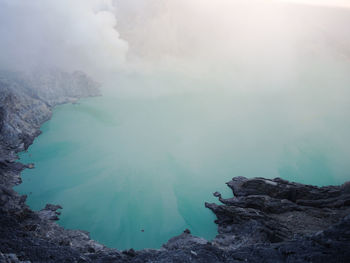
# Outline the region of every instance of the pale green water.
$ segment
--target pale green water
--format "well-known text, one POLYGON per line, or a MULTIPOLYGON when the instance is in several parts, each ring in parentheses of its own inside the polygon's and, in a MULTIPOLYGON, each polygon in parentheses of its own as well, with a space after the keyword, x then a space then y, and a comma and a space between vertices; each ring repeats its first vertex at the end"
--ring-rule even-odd
MULTIPOLYGON (((339 90, 331 97, 321 79, 317 86, 317 92, 301 90, 239 93, 220 91, 192 92, 154 97, 140 96, 115 96, 108 93, 103 97, 82 100, 79 105, 64 105, 56 108, 52 119, 42 126, 43 134, 38 137, 27 153, 21 154, 21 163, 35 162, 36 168, 23 171, 23 184, 16 188, 19 192, 29 194, 28 203, 33 209, 41 209, 46 203, 61 204, 64 208, 59 223, 65 227, 90 231, 93 238, 109 246, 121 249, 130 248, 156 248, 188 227, 196 235, 211 239, 217 234, 213 214, 203 206, 205 201, 213 201, 212 192, 221 190, 227 197, 231 193, 224 184, 234 176, 261 177, 278 177, 316 185, 339 184, 349 179, 350 164, 349 159, 349 98, 339 90)), ((335 80, 345 91, 350 81, 345 74, 335 80)))

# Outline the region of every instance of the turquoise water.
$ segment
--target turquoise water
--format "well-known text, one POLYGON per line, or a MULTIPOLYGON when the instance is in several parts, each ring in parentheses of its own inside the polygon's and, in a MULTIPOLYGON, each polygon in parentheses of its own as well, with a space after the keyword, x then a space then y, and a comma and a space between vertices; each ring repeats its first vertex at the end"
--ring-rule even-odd
MULTIPOLYGON (((348 137, 350 133, 349 100, 346 91, 349 83, 348 74, 333 80, 341 88, 330 94, 322 79, 317 85, 317 89, 294 89, 246 92, 230 92, 226 90, 170 93, 157 96, 120 96, 108 92, 102 97, 81 100, 80 104, 59 106, 54 111, 53 118, 42 126, 42 133, 28 151, 19 155, 23 163, 35 163, 35 169, 23 171, 23 183, 15 190, 28 195, 28 204, 34 209, 40 210, 46 203, 61 204, 63 208, 60 224, 68 228, 88 230, 93 238, 111 247, 122 249, 131 248, 158 248, 170 238, 188 228, 196 235, 211 239, 217 234, 213 214, 203 206, 205 201, 213 202, 212 192, 221 191, 226 197, 232 194, 224 184, 234 176, 281 177, 299 182, 320 185, 339 184, 349 179, 350 157, 348 137)), ((307 77, 302 83, 309 83, 307 77)))

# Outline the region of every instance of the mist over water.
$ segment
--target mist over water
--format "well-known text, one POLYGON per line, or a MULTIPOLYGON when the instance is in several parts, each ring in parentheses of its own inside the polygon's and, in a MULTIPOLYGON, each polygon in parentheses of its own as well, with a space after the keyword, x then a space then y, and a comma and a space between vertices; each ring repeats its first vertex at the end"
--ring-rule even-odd
MULTIPOLYGON (((93 238, 107 245, 121 249, 130 248, 156 248, 188 227, 196 235, 211 239, 217 234, 213 216, 204 206, 205 201, 215 201, 211 194, 216 191, 232 196, 224 184, 234 176, 282 178, 303 183, 318 185, 340 184, 350 179, 350 117, 350 10, 340 3, 331 7, 288 4, 283 1, 193 0, 143 1, 139 0, 117 1, 97 1, 77 2, 84 12, 73 10, 70 14, 73 20, 88 16, 93 31, 75 28, 69 33, 78 39, 95 39, 100 27, 107 29, 103 35, 107 45, 88 45, 72 41, 58 47, 42 42, 52 54, 71 54, 62 60, 50 55, 44 66, 59 62, 62 68, 79 67, 102 81, 103 97, 82 100, 80 104, 59 106, 54 112, 53 118, 42 127, 43 132, 25 154, 21 154, 21 162, 35 162, 36 169, 23 171, 23 184, 17 187, 18 192, 29 194, 28 204, 35 209, 41 209, 47 203, 58 203, 64 207, 60 222, 64 227, 88 230, 93 238), (96 54, 96 64, 90 63, 96 54), (78 57, 73 51, 79 49, 78 57)), ((56 17, 51 16, 47 32, 49 36, 56 17)), ((29 52, 20 58, 35 58, 37 53, 29 52)), ((66 39, 66 30, 58 33, 59 39, 66 39)), ((56 3, 63 11, 68 6, 56 3)), ((33 40, 34 51, 37 51, 37 41, 33 40)), ((12 21, 11 25, 16 29, 20 25, 12 21)), ((9 54, 3 54, 3 63, 9 54)))
POLYGON ((330 60, 322 66, 312 65, 310 72, 319 75, 318 80, 306 77, 300 81, 300 89, 264 92, 235 92, 225 89, 203 89, 208 83, 176 77, 179 91, 144 95, 140 89, 141 82, 148 86, 172 84, 170 76, 124 77, 118 80, 119 92, 106 90, 103 97, 82 100, 80 104, 59 106, 55 111, 53 118, 43 126, 43 133, 30 148, 28 153, 21 154, 21 162, 34 162, 37 168, 23 172, 23 184, 16 189, 29 195, 28 202, 34 209, 40 209, 47 203, 58 203, 64 207, 60 222, 64 227, 84 229, 91 232, 93 238, 109 246, 121 249, 131 248, 158 248, 170 238, 188 228, 196 235, 211 239, 217 234, 213 216, 204 206, 205 201, 216 202, 211 193, 219 191, 227 197, 233 196, 224 183, 237 176, 274 178, 278 177, 303 183, 318 185, 340 184, 349 179, 349 143, 347 139, 350 133, 349 112, 349 98, 336 95, 323 94, 323 78, 332 79, 326 72, 337 70, 332 82, 337 87, 347 87, 350 83, 346 65, 339 61, 330 60), (190 92, 180 89, 189 84, 199 85, 202 89, 190 92), (306 97, 303 84, 320 92, 306 97), (126 87, 129 92, 121 92, 126 87))

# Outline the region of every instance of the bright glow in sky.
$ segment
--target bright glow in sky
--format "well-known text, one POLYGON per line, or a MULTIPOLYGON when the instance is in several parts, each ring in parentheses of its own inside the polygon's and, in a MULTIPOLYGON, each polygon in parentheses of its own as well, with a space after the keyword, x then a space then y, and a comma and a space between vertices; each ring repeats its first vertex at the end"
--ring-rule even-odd
POLYGON ((296 3, 311 5, 332 6, 335 7, 345 7, 350 8, 350 1, 348 0, 277 0, 280 1, 296 3))

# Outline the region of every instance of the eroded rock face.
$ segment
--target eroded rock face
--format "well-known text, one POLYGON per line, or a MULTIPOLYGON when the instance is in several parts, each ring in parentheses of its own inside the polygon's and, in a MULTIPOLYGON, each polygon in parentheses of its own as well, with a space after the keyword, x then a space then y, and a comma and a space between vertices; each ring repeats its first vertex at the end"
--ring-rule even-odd
POLYGON ((336 223, 350 213, 350 203, 349 184, 345 184, 341 186, 318 187, 289 182, 282 179, 278 178, 272 180, 261 178, 248 179, 243 177, 237 177, 226 184, 232 189, 234 197, 229 199, 223 199, 220 194, 216 193, 215 194, 223 205, 211 204, 206 203, 206 207, 210 209, 216 214, 217 218, 216 222, 219 228, 219 234, 214 241, 219 247, 233 249, 258 243, 276 243, 291 240, 297 236, 304 237, 325 229, 336 223))
POLYGON ((82 97, 96 96, 100 94, 97 83, 82 73, 80 72, 68 73, 57 70, 50 70, 46 71, 32 73, 8 72, 0 72, 0 143, 0 161, 4 156, 4 151, 13 151, 18 152, 27 149, 29 145, 33 142, 34 138, 40 134, 40 126, 51 117, 53 107, 59 104, 73 102, 82 97))
POLYGON ((70 74, 55 70, 28 75, 17 73, 0 72, 0 262, 151 262, 228 262, 232 263, 245 262, 328 262, 350 262, 350 182, 341 186, 318 187, 289 182, 278 178, 273 180, 261 178, 248 179, 243 177, 235 177, 227 185, 232 189, 234 197, 224 200, 219 192, 213 193, 222 204, 204 204, 217 215, 218 235, 212 242, 192 235, 187 228, 182 234, 171 239, 159 250, 149 249, 138 251, 131 249, 121 252, 115 249, 110 249, 90 239, 88 232, 77 230, 68 230, 56 225, 62 206, 49 204, 39 212, 34 212, 25 204, 26 196, 20 196, 11 188, 21 182, 20 174, 23 169, 33 167, 16 162, 18 152, 27 148, 40 133, 40 125, 51 117, 52 107, 60 103, 73 102, 78 98, 99 95, 97 84, 80 72, 70 74))

